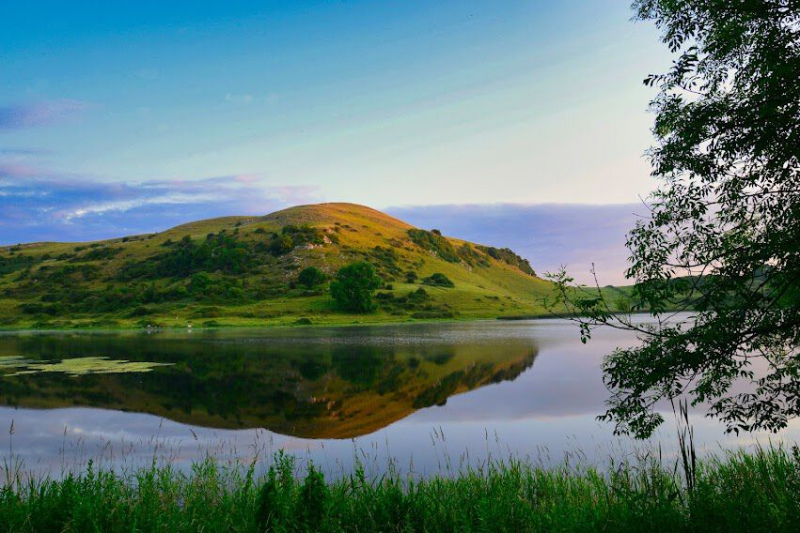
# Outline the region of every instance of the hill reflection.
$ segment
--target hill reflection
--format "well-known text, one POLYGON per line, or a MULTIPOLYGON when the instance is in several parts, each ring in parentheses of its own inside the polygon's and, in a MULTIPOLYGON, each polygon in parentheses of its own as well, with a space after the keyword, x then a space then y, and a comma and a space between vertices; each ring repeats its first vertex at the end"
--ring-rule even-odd
POLYGON ((450 396, 495 383, 514 379, 534 363, 539 350, 531 337, 497 337, 475 334, 467 328, 428 325, 409 327, 375 327, 273 330, 268 332, 228 331, 195 333, 59 334, 8 334, 0 338, 0 405, 40 408, 92 407, 153 414, 195 426, 232 429, 262 427, 281 434, 310 438, 351 438, 371 433, 426 407, 445 404, 450 396), (81 373, 58 370, 80 366, 81 373))

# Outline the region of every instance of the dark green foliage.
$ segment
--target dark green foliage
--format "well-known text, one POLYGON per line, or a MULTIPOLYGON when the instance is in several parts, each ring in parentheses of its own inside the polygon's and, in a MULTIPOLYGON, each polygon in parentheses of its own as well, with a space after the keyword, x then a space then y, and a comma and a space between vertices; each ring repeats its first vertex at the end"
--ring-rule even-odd
POLYGON ((411 317, 417 319, 450 319, 455 318, 455 314, 449 309, 434 308, 418 311, 411 314, 411 317))
POLYGON ((285 235, 276 236, 270 243, 268 247, 268 252, 275 256, 281 256, 293 250, 295 246, 295 242, 291 235, 285 235))
POLYGON ((430 299, 430 296, 424 288, 421 287, 416 290, 408 294, 408 300, 413 303, 421 303, 426 301, 430 299))
POLYGON ((318 268, 312 266, 304 269, 298 274, 298 283, 309 289, 321 285, 327 281, 327 276, 318 268))
POLYGON ((382 304, 386 302, 390 302, 394 299, 394 295, 388 292, 380 292, 375 295, 375 300, 376 300, 382 304))
POLYGON ((664 420, 653 408, 659 400, 684 394, 710 406, 710 413, 723 421, 730 431, 785 428, 790 418, 800 416, 800 350, 800 163, 800 89, 800 3, 795 1, 635 0, 637 19, 652 21, 663 31, 662 40, 677 57, 668 73, 649 76, 644 83, 660 90, 651 105, 656 116, 653 130, 657 143, 649 152, 654 176, 662 183, 647 203, 652 213, 629 233, 627 243, 630 254, 627 276, 635 282, 630 307, 649 309, 654 316, 665 317, 675 310, 694 311, 686 324, 664 323, 656 330, 646 331, 623 317, 623 323, 615 319, 613 305, 600 293, 574 296, 565 272, 555 276, 568 303, 589 317, 581 324, 584 341, 594 326, 613 322, 642 333, 643 343, 632 348, 618 349, 607 357, 604 366, 606 384, 613 393, 605 419, 616 421, 618 431, 647 436, 664 420))
POLYGON ((319 471, 311 464, 299 492, 298 505, 299 503, 298 524, 299 526, 309 531, 320 531, 322 527, 324 519, 328 513, 327 507, 330 497, 330 490, 325 482, 323 474, 319 471))
POLYGON ((146 316, 152 314, 153 312, 152 310, 144 306, 139 306, 134 309, 130 312, 128 316, 133 318, 146 316))
POLYGON ((74 284, 78 282, 92 281, 98 279, 100 274, 100 269, 97 265, 85 264, 70 264, 62 266, 56 270, 51 270, 43 267, 40 271, 45 283, 61 287, 74 284))
POLYGON ((241 281, 236 279, 222 276, 212 276, 204 272, 200 272, 193 275, 187 288, 190 296, 197 301, 217 301, 221 302, 226 301, 245 301, 247 297, 241 281))
POLYGON ((407 271, 405 274, 405 281, 408 283, 414 283, 417 281, 418 277, 417 273, 413 271, 407 271))
POLYGON ((442 259, 446 261, 456 263, 460 262, 460 257, 453 246, 448 239, 442 236, 440 232, 436 231, 428 231, 420 229, 409 229, 407 233, 413 242, 417 245, 426 250, 433 252, 442 259))
POLYGON ((12 255, 4 257, 0 257, 0 276, 28 268, 29 268, 38 262, 34 257, 26 255, 19 254, 17 255, 12 255))
POLYGON ((332 366, 341 378, 355 385, 357 389, 370 387, 377 379, 386 361, 386 354, 375 346, 363 345, 354 345, 343 347, 336 347, 332 352, 332 366))
POLYGON ((294 457, 284 455, 282 450, 275 458, 275 463, 269 468, 266 480, 259 491, 256 513, 256 523, 258 531, 268 531, 273 530, 276 523, 284 522, 290 520, 294 510, 293 502, 295 489, 294 470, 294 457))
POLYGON ((376 246, 366 256, 367 260, 375 266, 380 276, 385 279, 393 279, 399 277, 403 272, 402 268, 398 265, 399 256, 393 248, 389 248, 376 246))
POLYGON ((461 383, 465 375, 464 371, 457 371, 446 376, 440 380, 433 386, 422 391, 413 401, 413 407, 418 409, 435 405, 442 406, 446 404, 448 398, 454 394, 461 383))
POLYGON ((89 251, 78 256, 72 258, 69 260, 73 262, 82 261, 91 261, 111 259, 123 251, 124 249, 107 246, 101 247, 93 245, 89 251))
POLYGON ((272 234, 271 239, 266 249, 272 255, 278 257, 285 255, 297 247, 308 244, 323 245, 325 237, 322 230, 306 225, 299 226, 290 224, 283 227, 280 234, 272 234))
POLYGON ((373 312, 376 308, 371 293, 382 285, 382 280, 378 277, 373 265, 366 262, 355 262, 340 269, 330 287, 332 297, 340 309, 347 311, 359 313, 373 312))
POLYGON ((536 275, 528 260, 523 258, 508 248, 500 248, 481 246, 477 246, 480 250, 496 260, 504 262, 519 269, 523 272, 532 276, 536 275))
POLYGON ((169 246, 169 251, 157 255, 144 262, 127 262, 120 270, 116 277, 121 281, 129 281, 135 279, 147 279, 170 278, 179 279, 188 277, 198 272, 221 272, 227 274, 241 274, 249 271, 256 261, 255 255, 248 244, 231 235, 221 232, 217 234, 209 234, 202 243, 197 243, 188 236, 169 246))
POLYGON ((27 303, 16 306, 23 313, 31 315, 39 315, 43 314, 53 316, 59 314, 60 310, 60 306, 54 305, 45 305, 37 303, 27 303))
POLYGON ((488 267, 490 263, 485 255, 474 249, 470 244, 464 243, 457 250, 458 256, 466 263, 472 266, 488 267))
MULTIPOLYGON (((430 301, 430 295, 421 287, 416 290, 409 293, 403 296, 395 297, 392 293, 386 292, 379 292, 374 296, 380 307, 395 314, 403 314, 406 312, 422 309, 428 311, 434 310, 441 311, 440 309, 429 306, 423 308, 423 303, 430 301)), ((451 318, 453 314, 448 311, 451 318)), ((430 317, 434 319, 440 317, 430 317)))
POLYGON ((287 236, 291 236, 294 242, 298 245, 309 243, 317 245, 320 245, 324 243, 324 232, 318 228, 305 225, 298 226, 289 224, 283 227, 280 234, 287 236))
POLYGON ((423 278, 422 282, 423 284, 436 287, 451 288, 455 287, 455 284, 445 275, 441 273, 435 273, 430 276, 423 278))

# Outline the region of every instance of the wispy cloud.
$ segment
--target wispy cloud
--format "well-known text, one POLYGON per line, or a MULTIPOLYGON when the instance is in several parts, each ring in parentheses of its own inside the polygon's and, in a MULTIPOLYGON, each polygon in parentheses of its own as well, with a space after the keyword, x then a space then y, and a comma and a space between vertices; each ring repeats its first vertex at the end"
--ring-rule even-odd
POLYGON ((24 103, 17 103, 4 106, 0 106, 0 130, 20 129, 54 124, 75 116, 84 111, 89 107, 88 103, 82 101, 69 99, 59 99, 24 103))
POLYGON ((48 150, 29 148, 4 148, 0 147, 0 156, 15 156, 20 157, 37 156, 48 155, 52 153, 48 150))
POLYGON ((35 170, 0 165, 0 236, 0 244, 44 240, 90 240, 163 230, 178 224, 199 219, 232 215, 262 215, 294 204, 322 201, 318 189, 313 187, 265 185, 257 175, 235 175, 183 181, 154 181, 135 184, 110 183, 83 177, 36 174, 35 170))
POLYGON ((228 102, 238 104, 249 104, 253 102, 254 97, 250 94, 241 94, 239 95, 235 94, 227 93, 225 97, 225 101, 228 102))
POLYGON ((563 264, 580 283, 594 283, 590 272, 593 264, 601 284, 619 284, 625 282, 624 272, 627 267, 628 252, 625 247, 626 235, 636 222, 638 213, 646 212, 646 208, 639 204, 610 205, 546 204, 530 205, 508 204, 412 206, 388 208, 389 213, 410 223, 427 229, 436 228, 448 235, 499 247, 509 247, 530 260, 537 273, 554 272, 563 264))

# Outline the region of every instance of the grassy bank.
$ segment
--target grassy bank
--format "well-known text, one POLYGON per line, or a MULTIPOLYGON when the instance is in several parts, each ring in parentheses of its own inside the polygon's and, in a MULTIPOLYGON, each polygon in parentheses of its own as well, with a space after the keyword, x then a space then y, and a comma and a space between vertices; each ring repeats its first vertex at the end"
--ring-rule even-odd
POLYGON ((126 475, 88 468, 87 473, 58 480, 23 482, 10 476, 0 494, 0 531, 502 531, 679 531, 794 531, 800 518, 800 454, 796 447, 733 453, 680 467, 652 458, 612 465, 606 470, 565 465, 547 470, 521 461, 502 461, 464 471, 454 476, 421 479, 392 472, 376 480, 367 480, 362 469, 330 483, 312 467, 300 476, 291 457, 278 456, 265 476, 257 476, 255 464, 248 469, 223 467, 211 460, 196 464, 189 474, 167 467, 154 467, 126 475))

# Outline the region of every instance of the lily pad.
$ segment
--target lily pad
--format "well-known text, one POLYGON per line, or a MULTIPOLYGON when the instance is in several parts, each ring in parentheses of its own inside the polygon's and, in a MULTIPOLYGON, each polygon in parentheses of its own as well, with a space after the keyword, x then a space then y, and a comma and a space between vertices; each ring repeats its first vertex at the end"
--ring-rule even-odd
POLYGON ((36 361, 16 356, 2 356, 0 360, 0 371, 7 370, 18 370, 6 376, 12 376, 27 375, 41 373, 61 373, 72 376, 79 376, 93 374, 137 373, 149 372, 158 367, 171 365, 172 363, 138 362, 123 360, 112 359, 105 357, 88 357, 65 359, 58 361, 36 361))

